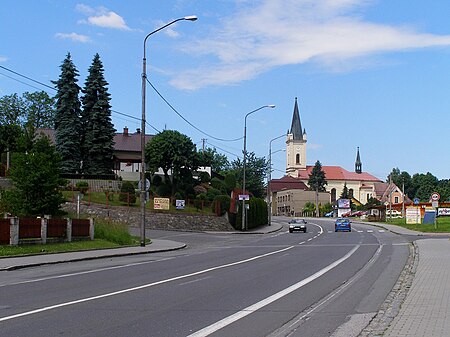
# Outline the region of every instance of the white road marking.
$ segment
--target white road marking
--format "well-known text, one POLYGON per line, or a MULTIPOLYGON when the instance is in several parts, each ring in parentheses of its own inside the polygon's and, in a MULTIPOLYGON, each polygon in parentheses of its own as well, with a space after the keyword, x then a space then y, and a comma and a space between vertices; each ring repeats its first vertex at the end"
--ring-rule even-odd
POLYGON ((174 258, 172 257, 166 258, 156 260, 141 262, 134 263, 111 267, 108 267, 91 270, 80 272, 65 274, 56 276, 52 276, 36 279, 5 284, 0 284, 0 287, 8 286, 13 285, 24 284, 44 281, 49 280, 69 277, 87 274, 105 271, 124 268, 142 265, 147 264, 164 261, 169 260, 174 258))
POLYGON ((368 233, 373 233, 373 230, 367 230, 368 233))
POLYGON ((356 246, 344 256, 321 270, 295 284, 248 307, 233 314, 190 335, 187 337, 205 337, 246 316, 281 298, 313 281, 324 274, 337 266, 353 255, 360 246, 356 246))
POLYGON ((0 322, 15 319, 20 317, 27 316, 51 310, 68 306, 86 302, 114 296, 139 290, 174 281, 190 277, 207 273, 213 271, 237 265, 245 263, 289 250, 296 246, 289 246, 289 247, 250 258, 243 260, 209 268, 188 274, 182 275, 167 279, 158 281, 151 283, 104 294, 67 302, 60 303, 55 305, 45 307, 25 312, 3 317, 0 317, 0 322))

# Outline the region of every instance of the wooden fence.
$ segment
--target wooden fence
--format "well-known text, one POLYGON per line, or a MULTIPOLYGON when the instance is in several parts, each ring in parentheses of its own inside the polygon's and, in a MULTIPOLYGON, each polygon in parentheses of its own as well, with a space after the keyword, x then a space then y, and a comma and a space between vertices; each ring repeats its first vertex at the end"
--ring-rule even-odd
POLYGON ((94 239, 94 224, 92 219, 66 219, 16 218, 7 218, 5 219, 0 219, 0 245, 15 245, 27 243, 37 243, 44 244, 48 242, 69 242, 75 240, 94 239))

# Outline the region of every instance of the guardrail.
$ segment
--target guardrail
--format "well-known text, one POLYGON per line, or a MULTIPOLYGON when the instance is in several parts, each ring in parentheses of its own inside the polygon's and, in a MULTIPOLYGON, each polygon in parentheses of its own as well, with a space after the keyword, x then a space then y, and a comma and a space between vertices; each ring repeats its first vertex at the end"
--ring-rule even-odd
POLYGON ((67 219, 27 218, 19 218, 15 217, 11 218, 0 219, 0 245, 9 245, 30 244, 34 243, 45 244, 48 242, 70 242, 75 240, 94 239, 94 223, 93 219, 67 219))

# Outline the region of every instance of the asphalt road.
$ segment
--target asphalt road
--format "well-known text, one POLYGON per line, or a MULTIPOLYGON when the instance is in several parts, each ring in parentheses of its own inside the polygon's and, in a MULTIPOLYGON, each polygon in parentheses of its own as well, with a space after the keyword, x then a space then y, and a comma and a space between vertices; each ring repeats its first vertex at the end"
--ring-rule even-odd
MULTIPOLYGON (((332 220, 310 220, 307 233, 288 233, 287 225, 280 231, 270 234, 223 234, 148 231, 148 237, 168 239, 188 243, 187 248, 179 251, 137 256, 68 263, 0 273, 0 336, 11 336, 248 336, 356 336, 375 313, 395 283, 407 259, 409 251, 407 239, 371 226, 354 224, 352 233, 334 233, 332 220)), ((278 218, 284 224, 286 219, 278 218)))

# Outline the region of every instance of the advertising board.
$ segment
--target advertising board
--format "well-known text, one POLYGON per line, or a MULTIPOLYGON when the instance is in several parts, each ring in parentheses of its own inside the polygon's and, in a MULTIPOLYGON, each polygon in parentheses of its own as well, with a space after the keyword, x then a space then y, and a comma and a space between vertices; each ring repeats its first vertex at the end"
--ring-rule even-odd
POLYGON ((170 203, 170 199, 168 198, 154 198, 154 209, 169 210, 170 203))

